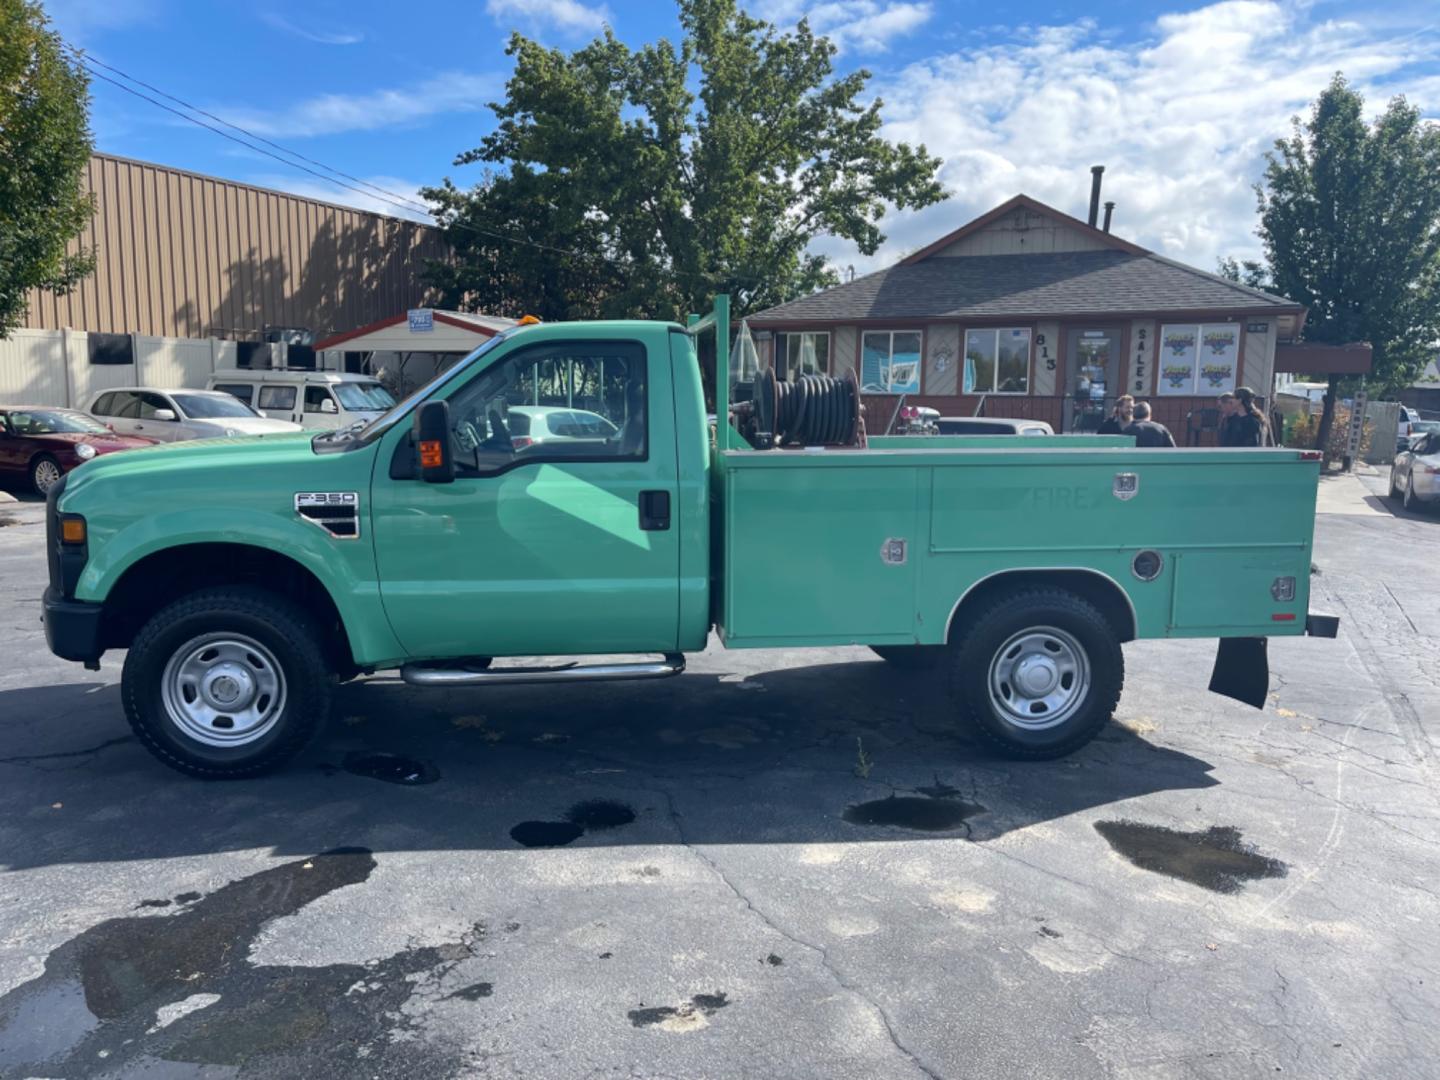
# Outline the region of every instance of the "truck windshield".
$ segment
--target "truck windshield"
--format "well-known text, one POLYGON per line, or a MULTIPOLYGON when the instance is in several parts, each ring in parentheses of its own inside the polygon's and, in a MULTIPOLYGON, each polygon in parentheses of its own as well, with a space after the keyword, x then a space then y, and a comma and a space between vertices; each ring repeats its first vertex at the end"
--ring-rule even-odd
POLYGON ((396 403, 392 395, 378 382, 364 382, 362 383, 335 383, 331 388, 339 399, 342 406, 348 411, 382 411, 393 407, 396 403))
POLYGON ((437 375, 380 416, 324 433, 316 438, 317 443, 346 443, 357 445, 369 443, 380 436, 421 402, 434 394, 438 389, 497 346, 522 327, 515 326, 501 331, 456 364, 437 375))

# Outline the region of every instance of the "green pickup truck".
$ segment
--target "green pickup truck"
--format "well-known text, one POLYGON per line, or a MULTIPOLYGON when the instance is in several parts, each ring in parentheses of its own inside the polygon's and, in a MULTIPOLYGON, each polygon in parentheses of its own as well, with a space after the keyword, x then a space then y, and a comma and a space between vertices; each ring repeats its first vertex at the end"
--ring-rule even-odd
POLYGON ((1335 633, 1336 619, 1307 613, 1318 456, 1294 450, 1143 450, 1118 437, 867 437, 854 381, 810 377, 789 388, 763 373, 732 406, 727 300, 684 326, 638 321, 522 325, 500 334, 381 417, 336 431, 165 445, 97 459, 70 474, 48 494, 45 629, 52 652, 95 668, 106 649, 126 649, 122 703, 137 737, 167 765, 205 778, 256 775, 291 758, 326 721, 335 682, 395 667, 410 684, 442 687, 665 677, 684 671, 683 653, 703 650, 712 627, 727 648, 867 646, 899 668, 931 668, 947 682, 955 713, 998 751, 1025 758, 1057 757, 1086 743, 1110 718, 1123 685, 1122 643, 1142 637, 1222 638, 1212 688, 1263 706, 1268 681, 1266 636, 1335 633), (713 345, 717 421, 707 417, 699 345, 713 345), (542 668, 505 657, 576 657, 542 668))

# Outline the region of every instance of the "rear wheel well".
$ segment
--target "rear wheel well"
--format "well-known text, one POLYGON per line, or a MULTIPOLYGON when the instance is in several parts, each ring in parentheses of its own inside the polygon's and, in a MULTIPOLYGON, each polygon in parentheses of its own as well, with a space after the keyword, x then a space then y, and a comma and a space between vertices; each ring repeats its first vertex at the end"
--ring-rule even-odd
POLYGON ((354 667, 350 643, 336 606, 327 589, 312 572, 293 559, 281 553, 244 544, 205 543, 161 550, 140 560, 127 569, 105 599, 101 638, 105 648, 128 648, 140 628, 159 610, 185 595, 213 586, 245 585, 267 590, 289 599, 310 617, 322 636, 321 647, 335 670, 343 674, 354 667))
POLYGON ((1004 571, 984 579, 966 593, 953 611, 947 628, 946 641, 957 640, 966 624, 967 614, 980 610, 1000 595, 1027 587, 1046 587, 1063 589, 1088 601, 1101 611, 1122 643, 1136 638, 1135 616, 1130 601, 1120 586, 1111 578, 1096 571, 1048 569, 1004 571))

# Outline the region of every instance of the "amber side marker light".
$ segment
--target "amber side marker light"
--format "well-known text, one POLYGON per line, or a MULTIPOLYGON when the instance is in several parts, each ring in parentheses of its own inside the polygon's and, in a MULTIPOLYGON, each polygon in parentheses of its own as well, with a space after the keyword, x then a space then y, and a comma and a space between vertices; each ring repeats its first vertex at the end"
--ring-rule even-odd
POLYGON ((86 521, 79 517, 66 517, 61 520, 61 537, 63 544, 80 545, 86 543, 87 537, 86 521))
POLYGON ((441 467, 443 463, 443 455, 440 440, 427 440, 420 442, 419 447, 421 465, 426 468, 441 467))

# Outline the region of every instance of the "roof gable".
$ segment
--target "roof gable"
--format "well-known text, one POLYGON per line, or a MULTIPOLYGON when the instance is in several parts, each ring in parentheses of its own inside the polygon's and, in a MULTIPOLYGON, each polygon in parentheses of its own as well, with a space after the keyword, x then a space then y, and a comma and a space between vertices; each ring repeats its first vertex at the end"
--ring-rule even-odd
POLYGON ((971 257, 981 255, 1019 254, 1031 249, 1037 254, 1072 251, 1116 250, 1136 255, 1149 254, 1146 249, 1101 230, 1023 194, 1018 194, 995 208, 906 257, 898 265, 910 265, 935 257, 971 257), (1035 232, 1037 241, 1043 235, 1047 239, 1032 249, 1024 248, 1027 232, 1035 232))

